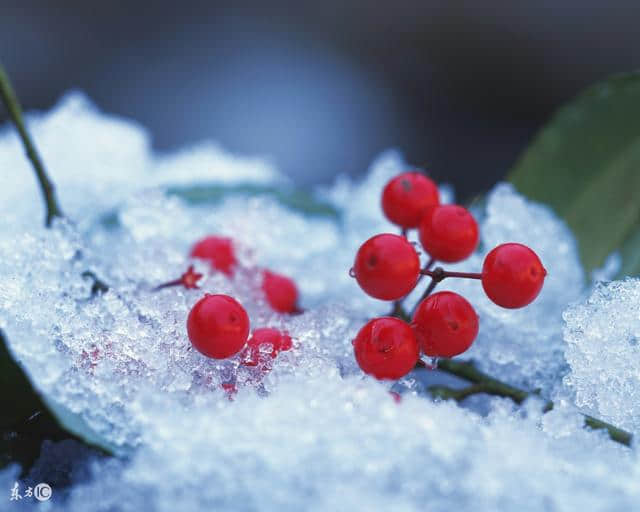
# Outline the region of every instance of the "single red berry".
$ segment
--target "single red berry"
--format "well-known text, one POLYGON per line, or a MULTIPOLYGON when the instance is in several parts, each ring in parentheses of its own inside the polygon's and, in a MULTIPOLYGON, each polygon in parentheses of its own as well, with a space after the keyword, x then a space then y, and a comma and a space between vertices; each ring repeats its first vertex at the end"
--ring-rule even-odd
POLYGON ((354 275, 361 288, 370 296, 384 300, 395 300, 403 297, 414 289, 418 279, 420 270, 420 261, 415 249, 404 237, 393 234, 379 234, 366 241, 357 252, 353 269, 354 275))
POLYGON ((419 172, 405 172, 391 179, 384 188, 382 196, 382 208, 386 216, 391 222, 404 228, 416 228, 420 223, 422 216, 427 208, 439 204, 439 192, 435 182, 419 172))
POLYGON ((418 346, 415 335, 408 324, 396 318, 385 317, 374 319, 365 324, 359 332, 353 342, 355 355, 358 364, 362 370, 378 379, 398 379, 409 373, 414 368, 419 356, 418 346))
POLYGON ((526 306, 536 298, 541 290, 547 273, 536 253, 527 246, 516 243, 507 243, 498 246, 491 251, 484 260, 482 272, 482 285, 488 297, 495 303, 505 308, 518 308, 526 306))
POLYGON ((187 321, 187 332, 193 346, 200 352, 206 356, 217 359, 222 359, 232 356, 241 350, 247 341, 249 330, 249 318, 244 308, 232 297, 225 295, 213 295, 207 294, 194 305, 189 314, 187 321))
POLYGON ((236 264, 236 259, 232 239, 218 236, 207 236, 196 243, 193 247, 190 254, 191 257, 206 260, 211 264, 212 268, 219 270, 228 276, 233 275, 234 268, 236 264))
POLYGON ((441 205, 428 208, 423 217, 419 229, 419 236, 421 244, 431 257, 437 260, 451 263, 463 260, 470 256, 478 244, 478 224, 468 210, 458 205, 441 205))
POLYGON ((274 311, 281 313, 295 313, 297 310, 298 290, 293 280, 283 275, 272 272, 266 269, 263 273, 262 289, 269 304, 274 311))
POLYGON ((478 333, 478 317, 474 309, 466 299, 456 293, 448 291, 443 291, 432 295, 423 300, 418 306, 414 314, 412 325, 421 349, 427 355, 433 357, 453 357, 466 351, 474 341, 478 333))
POLYGON ((259 362, 269 356, 273 359, 282 351, 286 351, 292 349, 292 340, 288 333, 272 328, 260 328, 255 330, 249 339, 243 355, 243 364, 247 366, 257 366, 259 362), (261 352, 261 347, 270 346, 271 351, 268 355, 261 352))

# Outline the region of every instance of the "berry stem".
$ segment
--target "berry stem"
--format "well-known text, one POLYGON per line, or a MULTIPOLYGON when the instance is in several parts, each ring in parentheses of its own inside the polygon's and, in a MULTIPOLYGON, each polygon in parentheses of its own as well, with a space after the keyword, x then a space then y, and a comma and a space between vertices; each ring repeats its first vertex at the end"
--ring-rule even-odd
POLYGON ((398 300, 393 303, 393 307, 390 316, 409 322, 410 318, 409 314, 405 310, 402 304, 402 300, 398 300))
POLYGON ((482 273, 454 272, 456 271, 446 271, 440 267, 438 267, 432 271, 427 269, 421 270, 421 274, 431 277, 439 282, 449 277, 459 278, 478 279, 478 280, 482 279, 482 273))
POLYGON ((183 283, 181 278, 166 282, 157 286, 153 288, 153 291, 157 291, 165 288, 177 286, 182 285, 183 283))
MULTIPOLYGON (((520 405, 527 397, 538 394, 534 392, 529 392, 518 388, 501 381, 477 369, 472 361, 457 361, 449 359, 439 359, 437 363, 437 370, 462 378, 472 384, 463 389, 455 389, 444 386, 432 386, 429 390, 434 397, 442 399, 452 399, 460 401, 472 395, 482 393, 509 398, 520 405)), ((612 441, 631 447, 632 434, 613 425, 583 413, 585 425, 593 429, 606 429, 612 441)), ((543 413, 552 410, 554 405, 552 401, 547 400, 543 408, 543 413)), ((425 362, 419 361, 416 367, 425 368, 425 362)))
POLYGON ((437 285, 439 281, 433 278, 432 278, 430 283, 422 295, 418 300, 414 306, 411 311, 411 314, 412 318, 419 304, 431 294, 437 285))
MULTIPOLYGON (((397 301, 394 301, 392 310, 390 316, 398 318, 407 321, 409 321, 414 310, 415 310, 415 306, 411 311, 411 315, 405 311, 403 306, 403 302, 406 298, 406 296, 401 299, 397 301)), ((423 270, 429 270, 435 263, 435 259, 431 258, 430 259, 421 272, 416 283, 417 287, 424 276, 423 270)), ((430 290, 424 294, 418 302, 418 303, 431 293, 433 289, 433 281, 429 286, 430 290)))
POLYGON ((26 128, 23 118, 21 106, 8 77, 2 65, 0 63, 0 96, 6 108, 10 118, 15 126, 25 150, 26 154, 32 165, 45 202, 46 212, 45 224, 48 228, 55 217, 63 217, 62 211, 56 197, 54 185, 47 175, 46 171, 34 144, 26 128))
MULTIPOLYGON (((413 316, 418 305, 433 292, 439 280, 435 280, 433 276, 431 276, 431 281, 427 288, 411 310, 411 316, 413 316)), ((436 260, 434 258, 430 258, 430 259, 426 265, 421 271, 421 275, 419 281, 424 275, 428 275, 427 272, 430 272, 431 267, 434 265, 436 260)))

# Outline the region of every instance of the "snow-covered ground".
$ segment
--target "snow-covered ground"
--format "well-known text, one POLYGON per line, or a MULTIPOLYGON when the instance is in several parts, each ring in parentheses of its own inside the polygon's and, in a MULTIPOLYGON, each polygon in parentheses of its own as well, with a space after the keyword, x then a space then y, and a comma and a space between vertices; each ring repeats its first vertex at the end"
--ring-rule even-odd
MULTIPOLYGON (((366 297, 348 275, 357 247, 372 234, 395 231, 380 213, 379 196, 384 183, 406 165, 394 151, 380 156, 360 183, 341 178, 332 186, 315 192, 318 200, 335 206, 338 216, 308 216, 280 204, 271 194, 248 197, 234 193, 213 204, 193 204, 165 193, 168 185, 254 184, 288 188, 290 183, 262 160, 231 156, 210 143, 169 155, 154 155, 146 132, 134 123, 105 116, 78 94, 67 96, 50 114, 32 118, 30 126, 70 221, 58 221, 52 230, 42 228, 43 210, 35 180, 16 136, 7 126, 0 136, 0 322, 12 351, 53 407, 85 424, 82 428, 119 453, 120 458, 100 459, 73 442, 47 443, 30 479, 50 478, 60 460, 74 485, 58 490, 42 509, 59 511, 340 510, 474 510, 633 510, 640 502, 640 454, 608 440, 606 432, 585 430, 576 406, 633 431, 640 431, 640 281, 634 280, 592 287, 584 276, 570 231, 546 207, 528 202, 506 184, 497 185, 475 212, 481 224, 482 242, 479 252, 454 268, 479 271, 484 253, 500 242, 515 241, 529 244, 540 256, 549 274, 538 301, 521 311, 500 310, 485 297, 478 282, 447 280, 441 284, 466 296, 480 314, 480 334, 468 356, 499 378, 540 392, 557 402, 553 412, 542 415, 543 401, 532 398, 520 408, 505 399, 490 399, 486 416, 450 402, 435 404, 424 390, 421 375, 412 374, 395 388, 405 391, 399 405, 388 394, 389 385, 363 376, 355 364, 350 341, 368 318, 388 312, 389 305, 366 297), (190 349, 185 326, 188 310, 206 291, 236 296, 250 314, 252 327, 275 326, 290 331, 295 349, 280 354, 267 374, 239 364, 239 358, 215 362, 190 349), (220 274, 208 275, 200 290, 172 288, 153 293, 153 286, 179 276, 187 268, 189 247, 206 233, 232 236, 239 250, 241 267, 232 280, 220 274), (286 318, 272 313, 260 293, 259 278, 263 266, 292 276, 300 287, 305 314, 286 318), (81 276, 88 269, 110 284, 106 295, 90 298, 91 279, 81 276), (239 390, 231 402, 220 385, 233 382, 239 390)), ((8 501, 19 470, 15 465, 0 472, 0 511, 36 507, 36 500, 8 501)), ((453 201, 451 189, 443 188, 444 197, 453 201)))

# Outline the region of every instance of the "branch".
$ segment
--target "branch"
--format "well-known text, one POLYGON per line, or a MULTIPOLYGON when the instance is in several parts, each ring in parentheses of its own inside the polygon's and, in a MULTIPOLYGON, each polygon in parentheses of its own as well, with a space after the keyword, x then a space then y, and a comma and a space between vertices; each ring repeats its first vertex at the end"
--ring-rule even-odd
POLYGON ((23 119, 21 107, 5 71, 0 63, 0 95, 9 115, 17 130, 27 155, 33 167, 45 202, 46 214, 45 224, 48 228, 55 217, 63 217, 63 213, 57 201, 55 194, 55 188, 48 176, 36 149, 27 131, 23 119))
POLYGON ((482 274, 480 273, 463 272, 447 271, 440 267, 436 267, 433 271, 426 269, 421 270, 421 274, 429 276, 437 282, 440 282, 446 278, 450 277, 461 278, 474 279, 478 280, 482 279, 482 274))
MULTIPOLYGON (((449 359, 439 359, 437 365, 438 370, 461 378, 471 383, 467 388, 455 389, 443 386, 432 386, 429 390, 434 397, 444 399, 452 399, 460 401, 474 394, 482 393, 509 398, 520 405, 527 397, 538 394, 534 392, 529 392, 510 385, 486 374, 476 368, 471 361, 456 361, 449 359)), ((610 438, 614 441, 627 446, 631 446, 633 435, 613 425, 583 413, 585 425, 593 429, 602 429, 607 430, 610 438)), ((547 412, 554 408, 553 401, 547 400, 542 411, 547 412)), ((418 366, 423 367, 427 366, 419 360, 418 366)))
MULTIPOLYGON (((432 277, 432 281, 427 289, 409 313, 404 309, 403 303, 409 294, 402 298, 394 302, 390 316, 409 322, 418 304, 432 292, 435 285, 435 281, 432 277)), ((424 276, 424 272, 428 272, 435 263, 435 259, 431 257, 425 266, 422 270, 421 268, 420 274, 414 288, 417 287, 424 276)), ((401 233, 406 237, 406 231, 404 228, 401 233)))
MULTIPOLYGON (((8 112, 10 118, 17 130, 27 156, 32 165, 44 199, 46 211, 45 226, 50 227, 54 218, 60 218, 65 217, 55 195, 55 186, 48 176, 33 142, 26 129, 20 104, 2 65, 0 63, 0 96, 8 112)), ((108 291, 108 285, 99 279, 93 272, 85 271, 81 276, 90 278, 94 280, 91 291, 91 296, 108 291)))
POLYGON ((426 289, 422 295, 415 304, 411 311, 411 316, 413 316, 421 302, 427 298, 434 290, 438 283, 438 281, 432 278, 431 281, 426 289))

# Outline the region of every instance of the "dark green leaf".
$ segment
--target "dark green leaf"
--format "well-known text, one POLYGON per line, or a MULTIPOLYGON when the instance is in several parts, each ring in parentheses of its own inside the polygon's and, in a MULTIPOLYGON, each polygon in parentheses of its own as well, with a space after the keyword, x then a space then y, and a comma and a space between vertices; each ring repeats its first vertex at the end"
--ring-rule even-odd
POLYGON ((84 442, 106 453, 112 452, 112 447, 93 433, 80 418, 40 395, 32 385, 25 373, 9 352, 4 334, 0 330, 0 405, 2 413, 0 417, 0 468, 12 463, 19 463, 25 473, 39 455, 41 444, 46 439, 56 441, 67 439, 73 439, 84 442))
POLYGON ((609 253, 624 247, 623 254, 625 273, 640 274, 640 257, 637 252, 640 223, 640 91, 640 73, 631 73, 613 77, 590 88, 557 112, 553 118, 540 132, 512 170, 509 177, 519 191, 531 198, 548 204, 561 216, 565 218, 578 240, 581 256, 586 269, 590 270, 602 264, 609 253))

